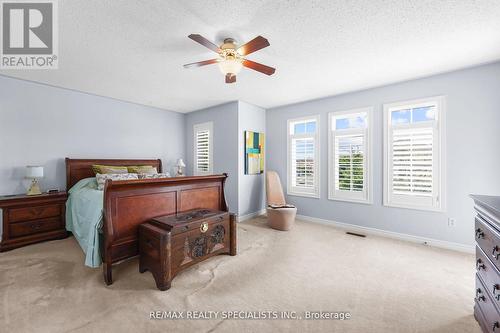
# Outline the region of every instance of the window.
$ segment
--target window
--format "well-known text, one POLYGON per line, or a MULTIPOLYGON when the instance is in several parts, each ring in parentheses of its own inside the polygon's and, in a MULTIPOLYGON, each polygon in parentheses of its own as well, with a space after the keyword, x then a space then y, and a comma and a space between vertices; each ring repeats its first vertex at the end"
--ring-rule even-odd
POLYGON ((408 208, 439 211, 444 210, 445 181, 443 172, 445 159, 444 154, 444 96, 420 100, 384 105, 385 136, 384 134, 385 155, 384 205, 408 208))
POLYGON ((350 201, 367 203, 371 203, 371 142, 370 138, 371 118, 371 108, 361 109, 329 113, 329 199, 336 200, 350 201))
POLYGON ((288 177, 287 181, 288 185, 288 194, 313 197, 319 197, 319 116, 312 116, 303 118, 290 120, 288 122, 288 177))
POLYGON ((193 129, 194 135, 194 175, 205 175, 213 173, 213 122, 208 122, 206 123, 198 124, 194 125, 193 129))

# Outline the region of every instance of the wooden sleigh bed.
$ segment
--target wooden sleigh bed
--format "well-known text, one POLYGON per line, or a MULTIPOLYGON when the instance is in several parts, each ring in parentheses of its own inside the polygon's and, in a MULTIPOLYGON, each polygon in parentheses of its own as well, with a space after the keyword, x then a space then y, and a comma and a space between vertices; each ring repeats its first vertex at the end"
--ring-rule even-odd
MULTIPOLYGON (((154 217, 176 213, 198 208, 203 208, 228 211, 224 193, 224 185, 228 174, 217 175, 186 177, 177 177, 161 179, 153 179, 118 181, 107 180, 104 189, 103 226, 101 243, 104 279, 107 285, 112 284, 112 264, 137 255, 138 251, 138 243, 137 230, 139 225, 154 217)), ((123 166, 148 165, 156 166, 158 172, 162 172, 161 160, 81 159, 74 159, 66 158, 67 191, 80 180, 86 178, 93 177, 92 164, 123 166)))

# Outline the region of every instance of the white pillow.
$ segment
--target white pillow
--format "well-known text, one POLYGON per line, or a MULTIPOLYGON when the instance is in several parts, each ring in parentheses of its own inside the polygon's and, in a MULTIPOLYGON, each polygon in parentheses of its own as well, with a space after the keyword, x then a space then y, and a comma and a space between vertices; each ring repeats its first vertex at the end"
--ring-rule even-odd
POLYGON ((98 187, 98 190, 103 190, 106 180, 109 179, 118 181, 119 180, 136 180, 138 179, 138 175, 134 173, 114 174, 98 174, 100 173, 96 174, 96 178, 98 187))
POLYGON ((153 179, 166 178, 170 178, 170 174, 167 172, 168 173, 163 173, 145 174, 140 174, 138 175, 139 179, 153 179))

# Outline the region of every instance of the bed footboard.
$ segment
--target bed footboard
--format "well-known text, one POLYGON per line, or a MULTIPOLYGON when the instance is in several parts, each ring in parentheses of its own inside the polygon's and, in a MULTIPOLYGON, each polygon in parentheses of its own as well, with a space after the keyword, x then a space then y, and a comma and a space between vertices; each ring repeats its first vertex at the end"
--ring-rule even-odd
POLYGON ((152 218, 198 208, 206 208, 224 211, 228 211, 227 205, 224 193, 224 185, 228 174, 218 175, 159 179, 116 181, 107 180, 104 190, 104 213, 103 236, 103 272, 106 285, 112 284, 112 264, 137 255, 138 251, 138 241, 137 232, 138 226, 152 218))

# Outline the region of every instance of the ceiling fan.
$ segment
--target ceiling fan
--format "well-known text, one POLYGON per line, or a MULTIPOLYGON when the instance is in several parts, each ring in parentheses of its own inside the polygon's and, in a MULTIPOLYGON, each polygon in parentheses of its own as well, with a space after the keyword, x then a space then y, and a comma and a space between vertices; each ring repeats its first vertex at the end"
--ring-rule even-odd
POLYGON ((208 40, 199 34, 192 34, 187 37, 193 40, 219 54, 218 58, 192 63, 184 65, 184 68, 198 67, 217 63, 220 69, 225 76, 225 83, 232 83, 236 82, 236 76, 243 66, 268 75, 273 75, 276 69, 244 58, 246 56, 270 45, 267 39, 261 36, 255 38, 249 42, 243 45, 238 47, 233 38, 226 38, 222 45, 218 46, 208 40))

